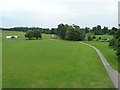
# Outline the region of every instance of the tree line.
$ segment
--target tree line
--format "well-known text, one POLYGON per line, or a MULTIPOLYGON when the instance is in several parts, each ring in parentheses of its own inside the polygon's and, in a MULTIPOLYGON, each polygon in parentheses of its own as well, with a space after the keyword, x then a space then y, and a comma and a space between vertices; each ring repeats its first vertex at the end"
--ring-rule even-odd
MULTIPOLYGON (((110 30, 108 27, 104 26, 103 28, 99 25, 96 26, 91 28, 87 27, 83 28, 79 28, 83 31, 85 31, 85 33, 94 33, 96 35, 100 35, 107 34, 114 35, 115 33, 118 29, 116 27, 112 27, 110 30)), ((41 33, 50 34, 56 34, 56 29, 58 28, 50 28, 52 29, 46 28, 32 27, 15 27, 13 28, 2 28, 2 30, 11 31, 20 31, 25 32, 29 30, 35 30, 36 29, 41 31, 41 33)), ((58 26, 61 25, 60 23, 58 26)), ((70 26, 69 24, 68 26, 70 26)), ((63 23, 63 25, 64 25, 64 24, 63 23)), ((66 25, 67 25, 67 24, 66 23, 66 25)))
POLYGON ((33 27, 16 27, 12 28, 2 28, 3 31, 14 31, 27 32, 29 30, 38 30, 42 32, 40 33, 50 34, 50 29, 49 28, 45 28, 33 27))
POLYGON ((115 33, 111 41, 109 42, 109 46, 111 46, 115 49, 113 50, 116 50, 116 55, 118 56, 118 60, 120 64, 120 29, 118 29, 115 33))

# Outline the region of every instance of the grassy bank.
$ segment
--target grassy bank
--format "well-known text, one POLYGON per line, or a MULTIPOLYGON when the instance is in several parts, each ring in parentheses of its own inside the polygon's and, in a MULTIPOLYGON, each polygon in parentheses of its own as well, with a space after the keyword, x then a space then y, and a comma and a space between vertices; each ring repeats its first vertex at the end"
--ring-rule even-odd
POLYGON ((115 70, 120 71, 120 64, 118 64, 116 53, 115 49, 114 51, 113 48, 109 47, 108 43, 109 44, 110 43, 106 42, 92 41, 87 41, 89 42, 84 42, 90 44, 94 46, 100 50, 107 60, 108 62, 115 70))

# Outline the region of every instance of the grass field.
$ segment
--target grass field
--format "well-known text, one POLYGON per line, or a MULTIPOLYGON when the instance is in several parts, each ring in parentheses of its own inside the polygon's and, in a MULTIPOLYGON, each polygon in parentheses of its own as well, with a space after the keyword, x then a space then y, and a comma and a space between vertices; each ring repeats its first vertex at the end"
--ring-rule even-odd
POLYGON ((25 33, 23 32, 9 31, 2 31, 2 39, 6 39, 6 36, 17 36, 20 37, 16 40, 21 39, 25 39, 24 36, 25 33))
MULTIPOLYGON (((67 88, 78 88, 76 87, 83 88, 114 88, 114 86, 107 73, 100 59, 95 51, 91 48, 77 42, 71 42, 59 40, 54 40, 46 39, 50 37, 50 35, 43 35, 43 39, 41 40, 26 40, 22 38, 23 39, 3 39, 3 47, 2 45, 3 51, 3 88, 46 88, 44 87, 53 88, 62 88, 60 87, 67 88)), ((24 33, 20 34, 21 35, 24 33)))
POLYGON ((92 45, 96 47, 100 50, 107 60, 112 67, 116 70, 120 72, 120 65, 118 64, 117 57, 115 53, 117 52, 112 49, 114 48, 109 47, 108 43, 109 44, 110 43, 106 42, 92 41, 87 41, 89 42, 85 42, 92 45))
POLYGON ((98 38, 101 37, 103 39, 112 39, 114 37, 111 35, 105 34, 107 35, 95 35, 97 39, 98 38))
MULTIPOLYGON (((23 32, 10 31, 2 31, 2 37, 3 39, 7 39, 6 36, 17 36, 19 37, 15 40, 20 40, 18 39, 22 40, 25 40, 25 36, 24 38, 25 33, 23 32)), ((51 37, 51 35, 49 34, 44 34, 41 36, 45 39, 43 40, 47 39, 50 39, 51 37)), ((16 39, 12 39, 10 40, 14 40, 16 39)))

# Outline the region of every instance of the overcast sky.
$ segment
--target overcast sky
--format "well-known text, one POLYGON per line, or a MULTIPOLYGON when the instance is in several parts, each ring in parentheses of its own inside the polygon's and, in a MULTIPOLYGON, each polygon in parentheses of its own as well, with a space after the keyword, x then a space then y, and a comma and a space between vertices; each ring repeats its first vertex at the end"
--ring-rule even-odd
POLYGON ((18 27, 23 26, 32 27, 49 27, 47 28, 57 27, 58 24, 63 23, 72 24, 76 24, 82 27, 86 27, 87 26, 91 28, 92 27, 98 25, 107 26, 110 28, 114 26, 116 26, 117 28, 118 22, 118 1, 120 0, 0 0, 0 11, 1 11, 0 15, 0 19, 2 22, 0 23, 0 27, 18 27))

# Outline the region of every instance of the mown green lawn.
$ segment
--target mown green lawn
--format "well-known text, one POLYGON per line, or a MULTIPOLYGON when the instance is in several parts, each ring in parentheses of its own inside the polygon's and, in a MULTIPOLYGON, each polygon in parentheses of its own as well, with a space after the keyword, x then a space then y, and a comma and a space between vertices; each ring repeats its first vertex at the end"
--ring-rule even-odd
POLYGON ((2 54, 3 58, 3 88, 54 88, 103 88, 114 88, 114 86, 105 69, 102 63, 95 50, 85 45, 81 44, 77 42, 73 42, 58 40, 54 40, 48 39, 46 38, 50 36, 44 35, 43 36, 44 38, 41 40, 35 40, 15 39, 3 39, 3 47, 2 45, 3 50, 2 54))
POLYGON ((108 62, 115 70, 120 71, 120 64, 118 64, 116 53, 115 49, 114 51, 112 47, 110 47, 108 42, 104 42, 94 41, 87 41, 89 42, 84 42, 90 44, 96 47, 100 50, 107 60, 108 62))

